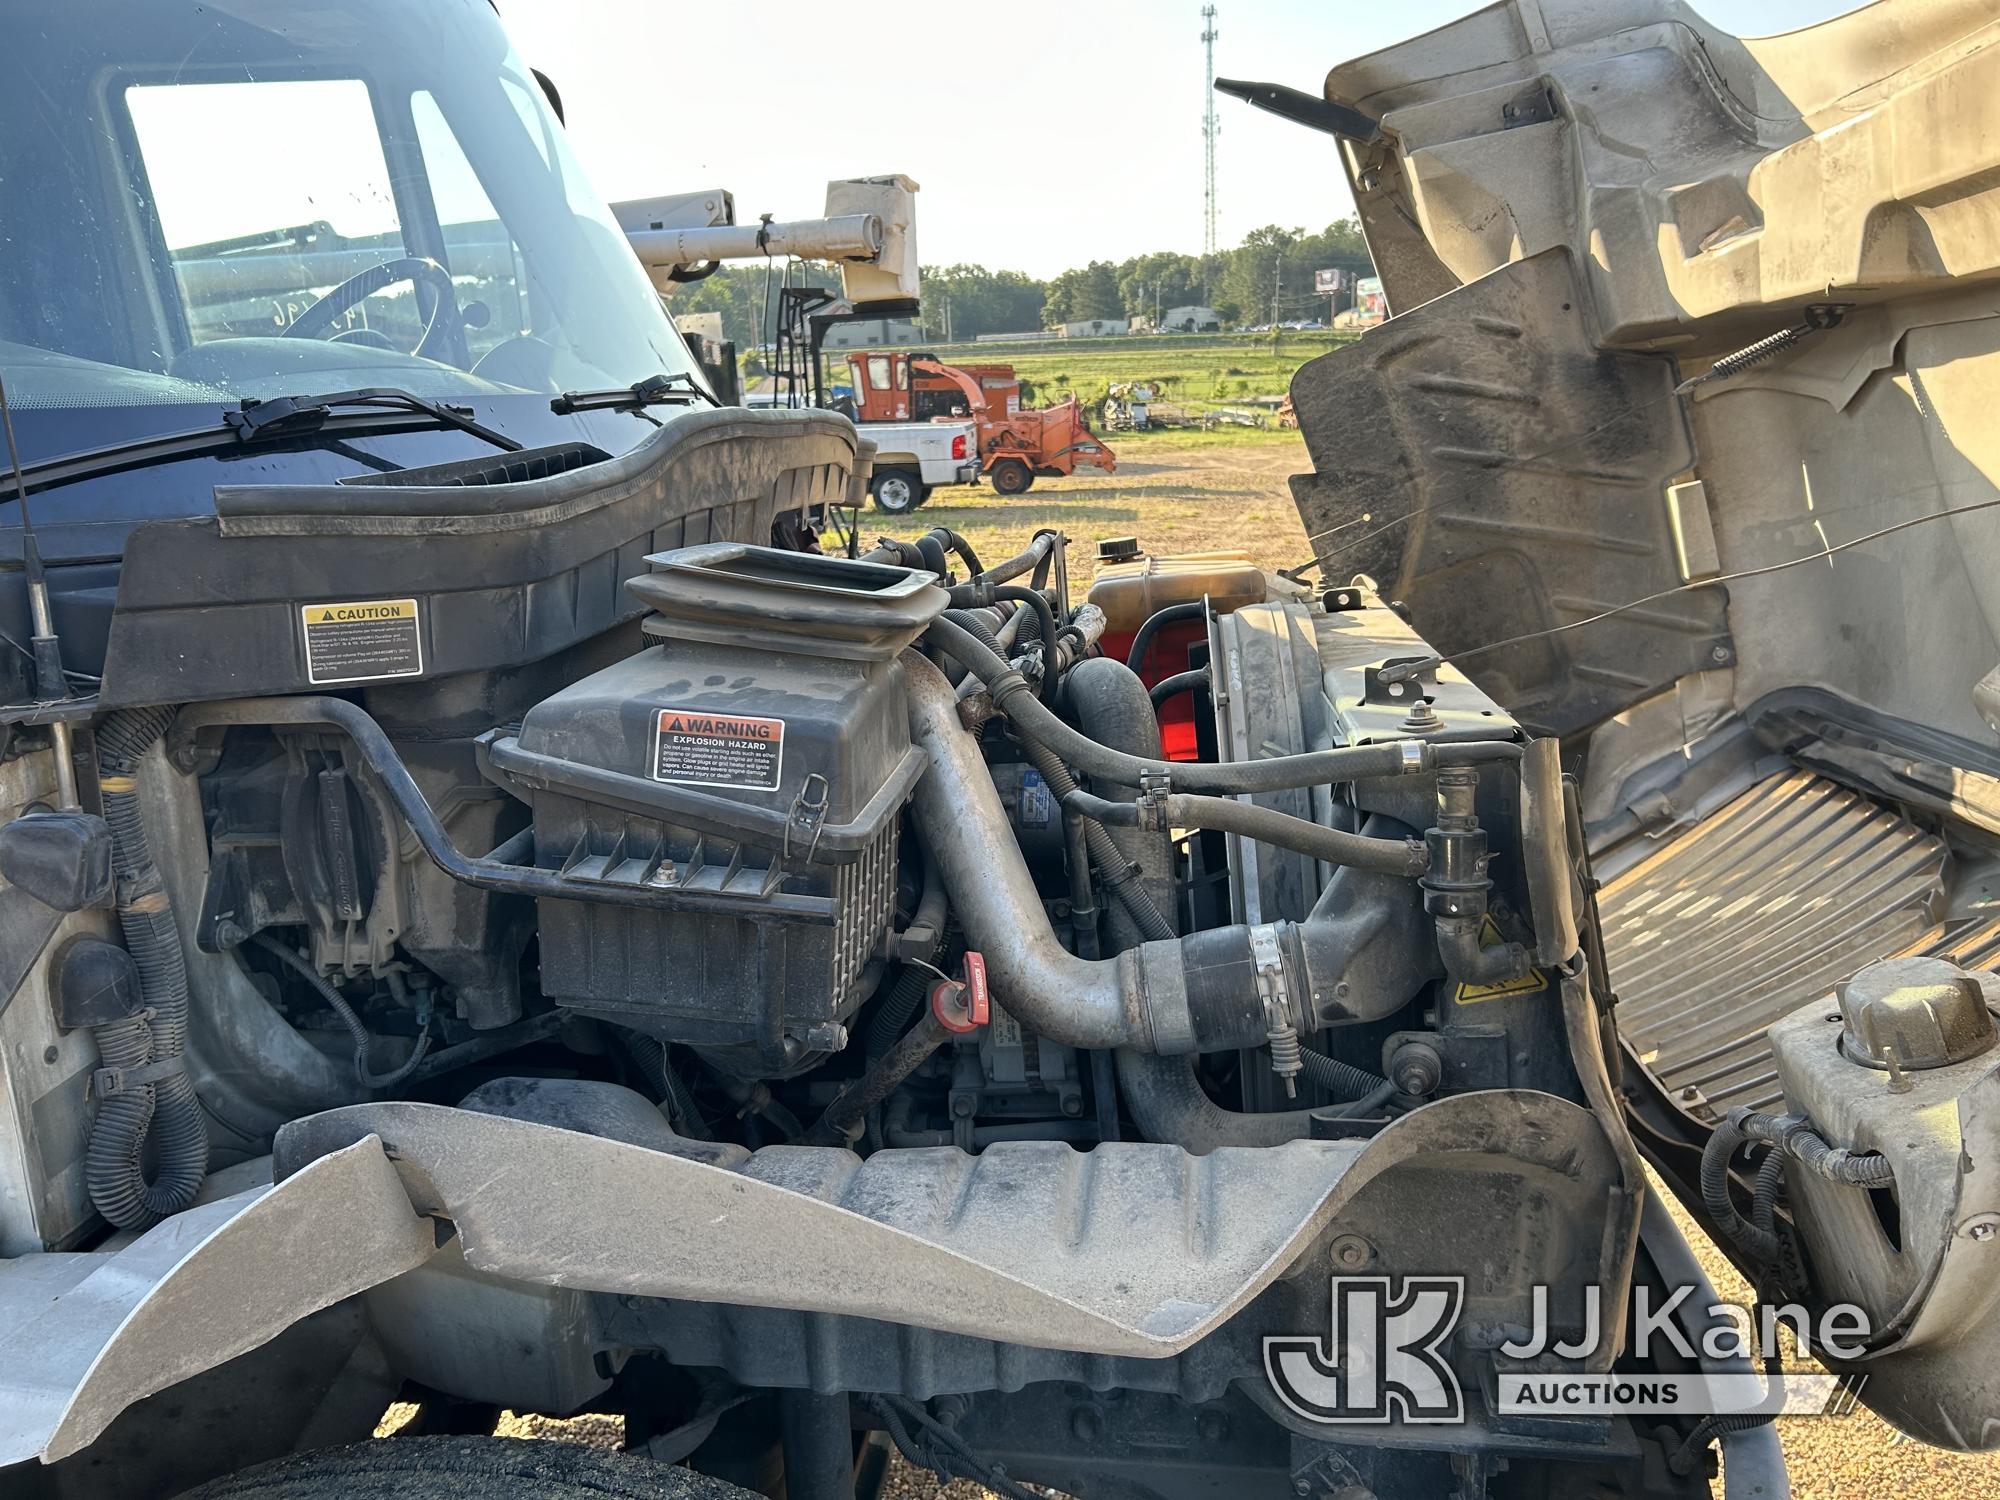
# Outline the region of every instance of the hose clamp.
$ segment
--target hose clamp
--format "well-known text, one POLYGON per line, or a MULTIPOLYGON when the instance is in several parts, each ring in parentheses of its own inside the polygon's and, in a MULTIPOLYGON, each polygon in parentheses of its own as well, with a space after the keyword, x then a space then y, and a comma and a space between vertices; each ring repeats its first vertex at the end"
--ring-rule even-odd
POLYGON ((1296 1080, 1303 1067, 1299 1037, 1293 1022, 1290 990, 1286 979, 1283 952, 1277 924, 1253 924, 1248 930, 1250 953, 1255 970, 1257 991, 1264 1010, 1271 1069, 1283 1084, 1288 1097, 1296 1096, 1296 1080))
POLYGON ((1401 758, 1400 773, 1406 775, 1422 773, 1425 769, 1427 742, 1414 739, 1405 739, 1398 742, 1399 752, 1401 758))

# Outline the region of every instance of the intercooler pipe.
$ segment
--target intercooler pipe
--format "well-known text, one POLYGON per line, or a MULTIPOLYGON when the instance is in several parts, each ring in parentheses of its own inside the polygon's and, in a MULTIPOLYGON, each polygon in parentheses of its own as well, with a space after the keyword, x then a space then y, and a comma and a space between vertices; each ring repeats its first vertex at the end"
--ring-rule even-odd
POLYGON ((1382 745, 1351 746, 1241 762, 1186 762, 1142 759, 1107 747, 1069 726, 1042 703, 1021 674, 968 631, 942 617, 928 626, 925 639, 971 670, 988 688, 998 709, 1007 715, 1020 735, 1049 745, 1065 762, 1090 776, 1133 786, 1155 777, 1175 792, 1261 792, 1427 772, 1442 767, 1520 760, 1521 746, 1500 740, 1436 744, 1409 739, 1382 745))
MULTIPOLYGON (((1161 759, 1160 727, 1143 683, 1135 672, 1110 657, 1082 660, 1065 676, 1065 706, 1086 737, 1142 758, 1161 759)), ((1141 941, 1175 935, 1177 928, 1177 895, 1171 834, 1165 829, 1140 829, 1135 822, 1128 827, 1111 826, 1101 829, 1123 865, 1135 867, 1144 910, 1126 902, 1111 914, 1110 933, 1117 951, 1141 941)), ((1105 806, 1123 809, 1135 803, 1140 791, 1136 783, 1100 784, 1105 806)))
POLYGON ((112 832, 118 918, 150 1018, 133 1018, 96 1029, 104 1073, 124 1085, 102 1098, 90 1138, 85 1175, 92 1202, 109 1222, 122 1229, 143 1229, 189 1206, 205 1178, 208 1158, 207 1129, 185 1060, 190 991, 178 927, 159 871, 153 859, 141 812, 137 778, 140 760, 161 738, 176 712, 169 706, 114 712, 97 729, 99 780, 105 819, 112 832), (152 1182, 144 1177, 143 1152, 150 1137, 158 1164, 152 1182))
MULTIPOLYGON (((1258 980, 1281 978, 1260 969, 1247 927, 1220 928, 1176 940, 1149 941, 1110 960, 1082 960, 1057 941, 1013 836, 976 739, 960 722, 955 694, 941 672, 918 652, 903 653, 912 741, 926 757, 928 769, 915 791, 914 810, 926 848, 936 856, 950 903, 971 948, 983 953, 995 993, 1027 1026, 1057 1042, 1088 1049, 1130 1047, 1147 1052, 1187 1052, 1261 1045, 1268 1031, 1258 980)), ((1288 924, 1275 924, 1273 947, 1292 955, 1286 966, 1297 975, 1299 941, 1288 924)), ((1303 979, 1291 979, 1293 993, 1303 993, 1303 979)))

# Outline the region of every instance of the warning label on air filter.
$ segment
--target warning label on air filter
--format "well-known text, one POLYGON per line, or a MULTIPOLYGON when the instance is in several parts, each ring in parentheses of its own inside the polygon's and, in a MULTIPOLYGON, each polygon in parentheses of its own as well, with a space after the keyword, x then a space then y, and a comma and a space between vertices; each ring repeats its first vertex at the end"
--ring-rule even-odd
POLYGON ((676 783, 775 791, 780 785, 785 724, 782 719, 736 716, 705 711, 667 708, 658 711, 652 773, 654 779, 676 783))
POLYGON ((422 671, 419 603, 414 599, 314 603, 301 606, 308 680, 314 684, 335 684, 419 675, 422 671))

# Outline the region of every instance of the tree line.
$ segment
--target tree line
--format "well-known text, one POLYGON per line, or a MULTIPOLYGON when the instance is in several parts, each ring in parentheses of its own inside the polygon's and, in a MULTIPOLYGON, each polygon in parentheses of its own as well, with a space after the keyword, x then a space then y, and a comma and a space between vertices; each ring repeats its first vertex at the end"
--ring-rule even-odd
MULTIPOLYGON (((1315 270, 1338 267, 1366 277, 1373 271, 1357 222, 1344 218, 1315 233, 1273 225, 1253 230, 1237 247, 1205 256, 1162 251, 1070 269, 1044 282, 1020 272, 967 264, 922 267, 923 322, 930 338, 965 342, 983 333, 1029 332, 1073 321, 1162 315, 1177 307, 1195 305, 1215 308, 1225 325, 1266 323, 1325 316, 1328 300, 1312 291, 1315 270)), ((672 297, 672 312, 720 312, 725 336, 742 348, 774 341, 783 266, 737 265, 722 268, 672 297)), ((808 265, 791 270, 793 281, 838 288, 836 267, 808 265)))

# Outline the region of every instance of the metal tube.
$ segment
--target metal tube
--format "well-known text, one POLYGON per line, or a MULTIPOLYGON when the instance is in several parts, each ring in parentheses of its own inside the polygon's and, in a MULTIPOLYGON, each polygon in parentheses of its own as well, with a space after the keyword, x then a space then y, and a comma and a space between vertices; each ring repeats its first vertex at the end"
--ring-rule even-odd
POLYGON ((886 238, 880 214, 857 214, 819 219, 739 225, 721 225, 675 229, 637 229, 625 231, 629 243, 642 264, 655 268, 694 266, 718 260, 793 256, 802 259, 833 260, 874 260, 881 255, 886 238))
POLYGON ((928 659, 908 650, 903 654, 912 741, 925 753, 929 769, 916 788, 914 807, 925 847, 937 860, 948 897, 972 947, 984 955, 992 988, 1007 1009, 1040 1034, 1071 1045, 1091 1048, 1137 1046, 1152 1051, 1153 1023, 1145 1003, 1136 952, 1113 960, 1084 961, 1059 944, 1025 865, 1015 849, 1011 829, 976 740, 960 723, 953 687, 928 659))

